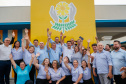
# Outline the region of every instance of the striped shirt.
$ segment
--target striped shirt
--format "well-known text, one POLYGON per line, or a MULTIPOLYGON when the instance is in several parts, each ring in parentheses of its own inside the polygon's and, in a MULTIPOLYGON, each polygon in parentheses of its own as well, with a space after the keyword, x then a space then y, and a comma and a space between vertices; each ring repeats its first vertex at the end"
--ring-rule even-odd
POLYGON ((110 52, 103 50, 100 54, 98 51, 95 55, 93 63, 93 67, 96 68, 97 68, 97 73, 100 74, 104 74, 109 73, 109 65, 112 65, 111 56, 110 52))

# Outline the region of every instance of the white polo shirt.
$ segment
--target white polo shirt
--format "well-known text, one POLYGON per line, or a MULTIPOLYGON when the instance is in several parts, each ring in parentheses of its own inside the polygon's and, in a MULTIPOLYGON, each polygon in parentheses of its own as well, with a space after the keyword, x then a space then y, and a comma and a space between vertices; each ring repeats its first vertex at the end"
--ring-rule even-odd
POLYGON ((6 60, 10 60, 9 55, 11 54, 11 50, 12 46, 10 44, 7 48, 3 43, 1 46, 0 44, 0 60, 4 60, 2 61, 6 60))
POLYGON ((70 63, 71 61, 72 63, 71 58, 74 53, 74 49, 73 48, 69 49, 63 44, 62 46, 63 52, 63 58, 67 56, 68 56, 68 57, 70 61, 70 63))
MULTIPOLYGON (((93 52, 91 55, 91 56, 95 57, 96 53, 93 52)), ((91 57, 90 59, 90 63, 94 64, 93 63, 92 61, 91 63, 91 57)))

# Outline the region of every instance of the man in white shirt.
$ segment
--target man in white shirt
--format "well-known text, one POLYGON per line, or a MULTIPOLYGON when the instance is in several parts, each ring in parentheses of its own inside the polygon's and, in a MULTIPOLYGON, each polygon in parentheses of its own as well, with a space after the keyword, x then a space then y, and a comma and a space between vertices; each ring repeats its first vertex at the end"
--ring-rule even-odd
POLYGON ((9 57, 10 53, 11 55, 11 50, 12 46, 8 44, 10 44, 10 39, 9 38, 5 38, 4 43, 5 44, 0 45, 0 84, 9 84, 9 76, 11 68, 11 63, 9 57), (5 82, 4 79, 4 75, 5 77, 5 82))
MULTIPOLYGON (((65 46, 62 40, 62 38, 63 34, 61 32, 60 37, 60 39, 62 47, 63 53, 63 58, 67 56, 69 58, 70 62, 72 62, 71 59, 71 58, 74 53, 74 49, 70 46, 72 46, 71 41, 67 41, 67 46, 65 46)), ((73 45, 73 47, 74 47, 74 46, 73 45)))

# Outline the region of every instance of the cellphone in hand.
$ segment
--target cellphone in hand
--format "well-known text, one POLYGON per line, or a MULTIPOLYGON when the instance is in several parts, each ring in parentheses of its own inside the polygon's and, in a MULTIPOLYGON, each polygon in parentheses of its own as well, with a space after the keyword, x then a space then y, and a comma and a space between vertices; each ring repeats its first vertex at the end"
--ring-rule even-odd
POLYGON ((79 38, 82 40, 84 40, 84 38, 80 36, 79 38))

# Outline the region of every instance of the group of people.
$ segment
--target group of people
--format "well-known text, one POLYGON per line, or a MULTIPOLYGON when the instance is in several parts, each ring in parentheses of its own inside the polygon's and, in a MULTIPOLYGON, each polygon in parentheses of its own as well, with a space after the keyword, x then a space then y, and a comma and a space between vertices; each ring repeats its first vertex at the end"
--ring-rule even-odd
POLYGON ((0 84, 9 84, 9 77, 10 71, 12 66, 14 70, 14 78, 15 84, 95 84, 113 84, 113 80, 117 84, 126 84, 126 51, 121 48, 121 44, 120 41, 116 40, 113 43, 113 51, 111 51, 111 47, 108 43, 104 48, 103 44, 99 42, 97 37, 95 38, 97 42, 97 43, 92 44, 92 48, 94 52, 91 55, 90 50, 90 48, 89 43, 90 45, 90 40, 87 41, 88 46, 86 49, 83 45, 83 41, 82 37, 80 38, 76 41, 72 38, 71 40, 66 43, 64 41, 66 37, 66 35, 65 37, 61 31, 60 38, 55 36, 55 41, 52 40, 51 37, 52 32, 49 31, 49 28, 47 28, 47 42, 45 46, 44 42, 39 42, 36 38, 33 42, 33 44, 30 42, 27 29, 25 29, 25 35, 22 39, 22 44, 20 47, 20 43, 21 42, 17 41, 14 42, 15 35, 13 31, 12 36, 12 40, 8 39, 10 38, 5 38, 4 42, 0 42, 0 84), (25 47, 24 40, 26 40, 26 45, 25 47), (14 43, 14 45, 12 49, 11 43, 12 44, 13 44, 14 43), (51 48, 49 45, 51 42, 51 48), (94 82, 92 80, 93 78, 94 82))

